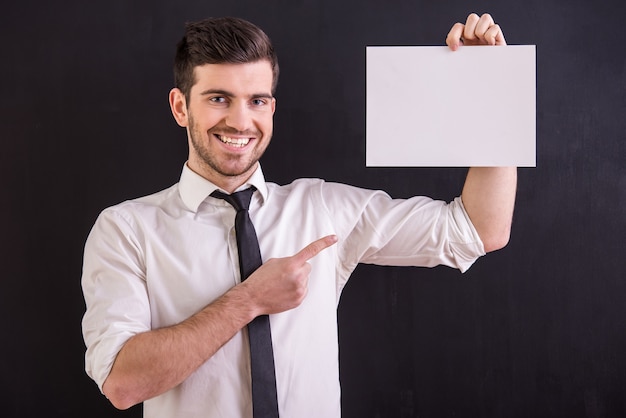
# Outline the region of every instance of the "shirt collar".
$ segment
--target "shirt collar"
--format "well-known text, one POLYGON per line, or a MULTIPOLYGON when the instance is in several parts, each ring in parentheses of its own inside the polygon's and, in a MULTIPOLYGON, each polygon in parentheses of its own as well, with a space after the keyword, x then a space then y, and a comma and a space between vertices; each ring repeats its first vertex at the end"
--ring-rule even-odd
MULTIPOLYGON (((179 183, 179 192, 182 200, 189 210, 196 212, 201 204, 213 191, 222 189, 193 171, 188 166, 185 162, 181 175, 179 183)), ((236 191, 242 190, 251 186, 255 187, 259 193, 261 202, 262 203, 266 200, 268 191, 260 164, 258 164, 257 168, 249 179, 241 186, 236 191)))

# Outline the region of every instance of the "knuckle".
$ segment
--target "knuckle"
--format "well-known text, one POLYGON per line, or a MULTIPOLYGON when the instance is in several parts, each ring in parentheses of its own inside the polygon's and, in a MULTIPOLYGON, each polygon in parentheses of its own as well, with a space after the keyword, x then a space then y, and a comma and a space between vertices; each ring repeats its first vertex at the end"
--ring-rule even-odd
POLYGON ((315 248, 314 244, 310 244, 302 250, 302 253, 301 253, 304 259, 307 260, 315 255, 315 248))
POLYGON ((300 305, 305 298, 307 294, 308 290, 307 286, 301 286, 298 290, 296 297, 297 305, 300 305))
POLYGON ((289 278, 296 277, 298 276, 300 269, 301 268, 297 265, 292 263, 291 262, 285 270, 284 269, 285 276, 289 278))

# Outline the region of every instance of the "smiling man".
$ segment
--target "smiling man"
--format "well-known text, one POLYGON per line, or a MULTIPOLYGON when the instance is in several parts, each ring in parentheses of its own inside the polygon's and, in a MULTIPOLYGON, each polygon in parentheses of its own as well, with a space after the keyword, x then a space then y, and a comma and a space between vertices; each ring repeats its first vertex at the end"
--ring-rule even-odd
POLYGON ((242 64, 205 64, 194 68, 195 83, 187 94, 177 88, 170 91, 170 102, 173 114, 178 124, 188 129, 190 155, 187 163, 190 169, 211 181, 227 192, 231 192, 247 180, 256 169, 258 161, 269 144, 272 134, 273 117, 276 101, 272 94, 272 85, 273 75, 271 65, 266 59, 254 62, 242 64))
MULTIPOLYGON (((301 179, 284 186, 265 181, 259 160, 271 141, 278 69, 277 57, 266 34, 247 20, 219 17, 189 24, 176 52, 175 87, 168 96, 175 121, 187 130, 189 154, 178 183, 166 190, 105 209, 99 216, 86 242, 82 283, 87 308, 83 321, 87 372, 116 407, 124 409, 143 401, 145 417, 257 417, 264 416, 335 418, 341 417, 336 309, 343 288, 358 263, 406 266, 446 265, 465 271, 484 253, 502 248, 508 242, 515 196, 516 169, 512 167, 470 168, 461 196, 446 202, 419 196, 408 199, 393 199, 385 193, 316 179, 301 179), (240 273, 238 234, 233 225, 244 214, 253 220, 263 264, 248 277, 240 273), (251 361, 252 322, 266 316, 271 332, 269 369, 272 378, 260 384, 251 380, 257 366, 251 361), (274 405, 266 416, 253 398, 253 388, 270 386, 274 405), (249 210, 235 208, 223 198, 230 193, 251 195, 249 210)), ((502 32, 489 15, 473 15, 453 26, 446 41, 453 51, 463 44, 505 45, 502 32)))

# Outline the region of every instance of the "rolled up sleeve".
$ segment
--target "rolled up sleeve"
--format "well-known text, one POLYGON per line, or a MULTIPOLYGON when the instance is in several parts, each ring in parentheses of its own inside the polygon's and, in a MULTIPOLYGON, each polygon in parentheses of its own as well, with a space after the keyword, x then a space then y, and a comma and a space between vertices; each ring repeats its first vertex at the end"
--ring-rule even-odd
POLYGON ((463 273, 481 256, 485 254, 483 243, 471 222, 460 197, 448 202, 437 200, 422 196, 418 196, 407 199, 393 199, 384 192, 359 189, 327 182, 322 193, 330 217, 339 224, 338 231, 340 238, 340 254, 345 264, 346 272, 350 271, 359 263, 383 265, 433 267, 440 264, 459 269, 463 273), (351 217, 356 220, 350 222, 346 217, 351 217))
POLYGON ((81 283, 86 305, 86 310, 82 323, 83 336, 87 348, 85 358, 85 368, 87 373, 97 384, 101 390, 118 353, 127 340, 136 334, 150 329, 150 308, 147 294, 142 252, 136 236, 132 229, 129 220, 114 210, 108 209, 100 214, 86 241, 81 283))

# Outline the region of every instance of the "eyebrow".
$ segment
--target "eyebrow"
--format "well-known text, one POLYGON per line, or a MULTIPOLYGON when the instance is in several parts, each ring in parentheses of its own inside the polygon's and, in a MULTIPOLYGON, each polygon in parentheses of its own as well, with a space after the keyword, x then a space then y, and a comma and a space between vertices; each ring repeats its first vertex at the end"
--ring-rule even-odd
MULTIPOLYGON (((208 89, 201 92, 200 95, 203 96, 215 94, 228 97, 236 97, 234 96, 236 95, 231 92, 225 90, 219 89, 208 89)), ((249 96, 252 99, 265 98, 269 98, 270 100, 274 96, 268 93, 257 93, 249 96)))

